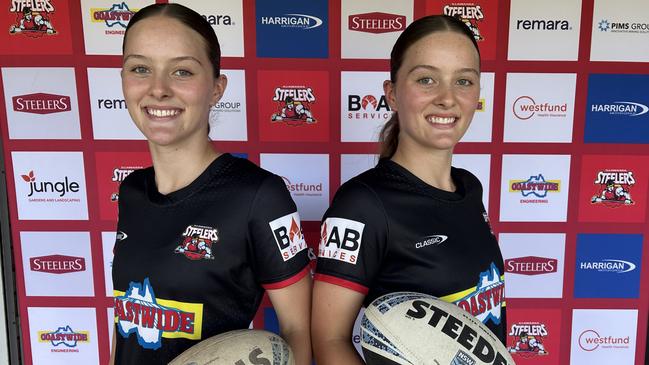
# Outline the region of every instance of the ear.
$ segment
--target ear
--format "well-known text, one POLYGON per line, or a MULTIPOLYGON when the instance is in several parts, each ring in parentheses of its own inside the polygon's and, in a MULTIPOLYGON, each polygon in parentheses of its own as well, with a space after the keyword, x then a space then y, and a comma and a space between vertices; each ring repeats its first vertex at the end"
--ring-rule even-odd
POLYGON ((395 84, 391 81, 386 79, 383 83, 384 94, 386 98, 388 104, 390 108, 393 112, 397 112, 397 105, 396 101, 395 84))
POLYGON ((221 75, 214 79, 214 86, 212 96, 210 102, 211 100, 211 105, 216 105, 216 104, 222 97, 226 89, 227 85, 227 78, 225 75, 221 74, 221 75))

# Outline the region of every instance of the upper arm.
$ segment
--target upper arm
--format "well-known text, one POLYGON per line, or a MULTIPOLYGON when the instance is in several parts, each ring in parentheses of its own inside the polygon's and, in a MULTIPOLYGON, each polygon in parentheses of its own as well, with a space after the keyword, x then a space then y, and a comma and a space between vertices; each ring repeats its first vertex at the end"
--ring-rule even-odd
POLYGON ((351 345, 351 335, 353 330, 353 326, 361 308, 365 295, 353 290, 337 285, 321 281, 316 281, 313 290, 312 319, 312 331, 314 344, 335 340, 341 340, 348 341, 351 345))
POLYGON ((300 280, 288 286, 282 288, 267 290, 269 298, 276 312, 282 332, 287 332, 306 329, 308 332, 311 307, 311 278, 308 274, 303 276, 300 280))

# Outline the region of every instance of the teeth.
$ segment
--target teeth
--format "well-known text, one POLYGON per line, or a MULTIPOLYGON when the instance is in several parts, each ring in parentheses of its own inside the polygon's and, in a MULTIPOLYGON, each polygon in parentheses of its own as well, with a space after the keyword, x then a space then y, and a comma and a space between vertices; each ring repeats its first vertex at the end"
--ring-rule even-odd
POLYGON ((438 117, 432 116, 427 118, 427 121, 431 123, 438 124, 450 124, 454 122, 456 118, 452 117, 438 117))
POLYGON ((168 117, 173 116, 178 114, 179 112, 178 110, 160 109, 155 109, 147 108, 147 112, 151 115, 155 116, 156 117, 168 117))

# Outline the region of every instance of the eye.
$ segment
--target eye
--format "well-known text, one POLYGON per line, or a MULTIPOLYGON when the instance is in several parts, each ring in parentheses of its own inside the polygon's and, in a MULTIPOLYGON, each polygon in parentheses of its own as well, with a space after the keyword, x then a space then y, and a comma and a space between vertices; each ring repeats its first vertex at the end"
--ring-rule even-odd
POLYGON ((422 77, 417 80, 417 83, 424 85, 430 85, 434 83, 434 81, 432 78, 428 77, 422 77))
POLYGON ((459 79, 457 82, 458 85, 463 86, 470 86, 474 84, 472 80, 466 79, 459 79))
POLYGON ((193 75, 193 73, 187 70, 183 69, 178 69, 180 70, 176 70, 173 74, 176 76, 183 77, 188 77, 193 75))
POLYGON ((134 66, 132 67, 131 68, 131 72, 135 73, 136 74, 145 74, 149 73, 149 69, 144 66, 134 66))

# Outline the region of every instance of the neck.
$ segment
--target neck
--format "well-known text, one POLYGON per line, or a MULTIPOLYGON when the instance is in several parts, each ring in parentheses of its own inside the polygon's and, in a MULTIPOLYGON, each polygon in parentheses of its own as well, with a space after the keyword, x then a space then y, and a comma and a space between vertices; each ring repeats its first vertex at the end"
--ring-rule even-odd
POLYGON ((413 151, 404 146, 399 145, 391 160, 397 163, 408 170, 414 175, 431 186, 445 191, 454 192, 456 188, 451 177, 451 172, 452 150, 431 152, 413 151))
POLYGON ((158 190, 161 194, 167 194, 181 189, 187 186, 197 178, 209 165, 213 161, 222 154, 213 148, 210 142, 206 140, 205 143, 188 146, 182 148, 162 146, 157 146, 150 143, 149 146, 152 157, 155 174, 155 179, 158 190))

